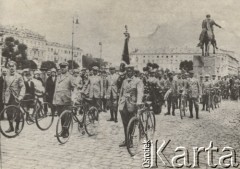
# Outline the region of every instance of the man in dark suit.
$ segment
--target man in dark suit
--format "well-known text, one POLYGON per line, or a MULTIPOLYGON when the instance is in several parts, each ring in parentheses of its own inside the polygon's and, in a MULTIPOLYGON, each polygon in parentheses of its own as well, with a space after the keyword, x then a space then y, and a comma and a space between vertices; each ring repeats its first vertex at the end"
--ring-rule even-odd
POLYGON ((56 70, 57 69, 53 68, 51 70, 51 75, 47 78, 46 83, 46 100, 47 102, 52 104, 53 100, 54 90, 55 92, 56 77, 56 70))
POLYGON ((26 89, 26 93, 23 99, 23 100, 27 100, 29 101, 24 101, 25 105, 28 110, 32 107, 33 107, 34 100, 35 94, 35 87, 33 82, 32 81, 31 73, 29 72, 27 72, 25 73, 26 77, 26 81, 24 81, 24 82, 26 89))
MULTIPOLYGON (((46 101, 51 104, 53 103, 53 97, 55 90, 56 81, 57 77, 57 72, 55 68, 52 68, 51 70, 51 74, 49 76, 46 81, 46 101)), ((52 111, 55 111, 55 109, 56 108, 52 107, 52 111)), ((46 112, 47 111, 47 107, 45 107, 46 112)))

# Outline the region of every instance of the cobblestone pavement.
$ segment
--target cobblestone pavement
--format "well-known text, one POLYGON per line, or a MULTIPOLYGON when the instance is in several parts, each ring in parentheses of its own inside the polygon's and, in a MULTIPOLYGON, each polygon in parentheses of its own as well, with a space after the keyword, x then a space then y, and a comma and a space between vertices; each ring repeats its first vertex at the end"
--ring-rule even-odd
MULTIPOLYGON (((56 118, 52 127, 47 131, 41 131, 34 125, 29 126, 25 125, 24 129, 18 138, 8 139, 1 135, 2 161, 2 169, 79 169, 99 169, 103 168, 108 169, 112 168, 115 169, 141 168, 142 165, 143 153, 133 157, 130 156, 125 148, 119 148, 119 144, 122 140, 123 136, 122 125, 120 117, 118 123, 110 122, 105 121, 109 118, 109 113, 101 113, 101 124, 99 128, 99 135, 90 137, 80 134, 75 123, 72 137, 66 144, 60 145, 54 135, 55 134, 56 118)), ((179 110, 176 110, 176 116, 165 116, 162 114, 156 116, 157 128, 156 127, 155 139, 159 139, 159 145, 165 140, 172 140, 164 153, 168 157, 172 157, 175 153, 175 148, 180 145, 188 148, 191 157, 193 146, 208 148, 210 141, 213 141, 214 146, 220 147, 220 151, 218 155, 221 155, 221 151, 224 146, 230 146, 234 148, 239 152, 240 147, 240 131, 238 126, 240 117, 240 107, 237 102, 226 101, 222 103, 220 108, 210 113, 205 111, 200 113, 200 120, 185 118, 182 121, 179 116, 179 110)), ((200 156, 200 168, 206 168, 206 159, 207 153, 203 152, 200 156)), ((163 168, 161 163, 159 159, 158 164, 158 168, 163 168)))

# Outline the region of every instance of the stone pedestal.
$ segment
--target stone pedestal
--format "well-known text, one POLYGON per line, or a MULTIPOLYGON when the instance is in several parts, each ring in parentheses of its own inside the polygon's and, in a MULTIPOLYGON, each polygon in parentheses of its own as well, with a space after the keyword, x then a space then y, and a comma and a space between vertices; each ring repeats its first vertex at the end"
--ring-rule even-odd
POLYGON ((217 75, 219 74, 220 62, 220 58, 214 55, 206 57, 198 55, 199 56, 193 56, 193 69, 194 73, 198 78, 200 75, 205 76, 207 74, 211 75, 210 76, 214 74, 217 75))

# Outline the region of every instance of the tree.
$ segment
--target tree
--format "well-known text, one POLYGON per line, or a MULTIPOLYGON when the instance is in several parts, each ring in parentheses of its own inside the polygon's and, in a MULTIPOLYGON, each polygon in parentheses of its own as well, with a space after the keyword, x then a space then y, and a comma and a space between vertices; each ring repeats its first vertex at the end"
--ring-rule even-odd
POLYGON ((193 70, 193 62, 191 61, 184 60, 186 61, 182 61, 179 66, 180 70, 184 70, 188 72, 188 71, 193 70))
POLYGON ((41 68, 39 69, 44 70, 48 70, 53 68, 57 68, 55 62, 51 61, 44 61, 43 63, 42 61, 41 68))
POLYGON ((104 60, 99 58, 95 58, 90 54, 86 54, 85 56, 84 54, 82 59, 83 67, 84 67, 88 69, 90 69, 94 66, 102 67, 106 67, 108 63, 109 62, 104 61, 104 60))
POLYGON ((93 58, 92 55, 86 54, 87 55, 83 55, 82 58, 83 67, 88 68, 90 68, 90 64, 91 66, 93 62, 93 58))
POLYGON ((26 54, 27 46, 25 44, 21 43, 19 43, 19 41, 14 39, 13 37, 7 37, 5 40, 5 44, 3 49, 2 52, 2 56, 6 58, 6 60, 5 67, 6 67, 9 60, 12 60, 16 62, 17 64, 17 69, 21 69, 23 66, 23 61, 27 60, 27 52, 26 54))
POLYGON ((32 60, 24 60, 22 63, 22 69, 28 68, 31 69, 37 69, 37 64, 32 60))
POLYGON ((75 69, 79 68, 79 67, 78 63, 73 60, 73 63, 72 60, 69 60, 67 61, 69 65, 69 69, 72 69, 72 65, 74 70, 75 69))

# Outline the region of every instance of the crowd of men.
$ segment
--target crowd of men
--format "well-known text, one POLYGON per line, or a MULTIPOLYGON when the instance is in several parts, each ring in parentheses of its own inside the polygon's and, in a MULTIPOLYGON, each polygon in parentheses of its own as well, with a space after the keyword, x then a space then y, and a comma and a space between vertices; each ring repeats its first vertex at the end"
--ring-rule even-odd
MULTIPOLYGON (((221 94, 226 100, 230 94, 232 99, 238 98, 240 82, 237 77, 224 77, 213 75, 207 75, 198 77, 191 71, 178 74, 170 72, 162 72, 157 69, 150 69, 142 73, 134 69, 134 66, 128 64, 125 68, 125 71, 117 71, 115 67, 111 67, 107 70, 99 70, 99 67, 93 66, 90 70, 84 69, 80 69, 69 70, 67 62, 59 63, 59 69, 52 68, 45 73, 39 70, 32 71, 28 69, 24 69, 19 75, 16 70, 16 62, 10 61, 7 68, 2 68, 2 75, 0 78, 0 94, 4 97, 0 97, 0 108, 3 109, 4 105, 17 105, 16 100, 33 99, 37 96, 54 105, 54 110, 60 115, 66 107, 72 104, 81 103, 82 100, 86 98, 91 100, 91 104, 97 107, 100 112, 105 112, 109 109, 110 115, 108 121, 118 122, 118 112, 120 113, 124 129, 125 137, 124 141, 119 146, 126 146, 126 133, 128 122, 137 110, 138 106, 142 104, 144 100, 152 101, 152 108, 155 114, 160 114, 163 106, 167 103, 167 111, 165 115, 175 115, 175 110, 180 107, 180 96, 184 93, 187 99, 190 113, 189 117, 193 119, 193 105, 196 113, 196 119, 199 119, 199 100, 203 105, 202 110, 208 110, 210 105, 208 101, 210 92, 213 88, 221 90, 221 94)), ((5 132, 17 132, 19 129, 19 123, 16 119, 16 124, 15 129, 12 122, 13 113, 9 112, 7 117, 9 121, 9 129, 5 132)), ((62 137, 68 137, 68 131, 63 128, 62 137)), ((31 107, 32 102, 28 102, 27 106, 31 107)))

